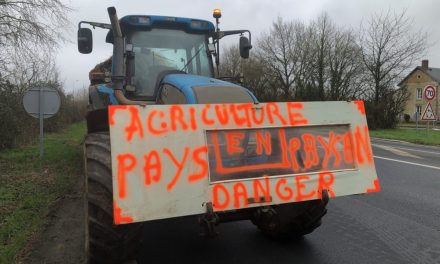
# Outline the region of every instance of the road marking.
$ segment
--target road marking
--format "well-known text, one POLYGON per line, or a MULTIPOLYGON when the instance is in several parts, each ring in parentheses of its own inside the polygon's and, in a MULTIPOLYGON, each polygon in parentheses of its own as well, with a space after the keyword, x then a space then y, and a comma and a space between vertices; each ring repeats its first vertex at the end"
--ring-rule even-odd
POLYGON ((411 162, 400 160, 394 159, 383 157, 377 156, 373 156, 374 158, 386 160, 397 162, 413 165, 429 168, 434 169, 440 170, 440 167, 432 166, 424 164, 417 163, 411 162))
MULTIPOLYGON (((419 150, 410 148, 398 147, 393 146, 393 148, 397 148, 399 149, 412 151, 421 152, 425 153, 432 154, 440 155, 440 152, 436 152, 423 150, 419 150)), ((375 145, 374 143, 373 145, 375 145)))
MULTIPOLYGON (((440 152, 433 151, 421 150, 410 148, 403 147, 397 146, 393 146, 391 147, 405 150, 415 151, 418 152, 422 152, 430 154, 435 154, 440 155, 440 152)), ((371 144, 374 145, 378 146, 379 144, 373 143, 371 144)), ((388 140, 382 140, 382 141, 382 142, 386 142, 388 140)), ((391 145, 379 145, 381 146, 389 146, 391 145)), ((381 141, 381 140, 379 140, 375 139, 375 141, 381 141)), ((406 143, 408 142, 403 142, 406 143)), ((399 142, 401 142, 400 140, 399 142)))
POLYGON ((421 159, 421 157, 414 155, 399 149, 393 146, 394 147, 384 145, 374 144, 373 142, 372 146, 374 146, 378 148, 383 149, 400 156, 404 156, 412 158, 421 159))

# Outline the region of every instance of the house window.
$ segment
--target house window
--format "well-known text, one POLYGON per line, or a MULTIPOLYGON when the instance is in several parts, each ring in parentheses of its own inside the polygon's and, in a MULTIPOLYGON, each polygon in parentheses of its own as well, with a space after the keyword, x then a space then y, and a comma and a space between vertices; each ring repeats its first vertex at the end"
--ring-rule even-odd
POLYGON ((416 100, 417 98, 417 100, 421 100, 422 98, 422 88, 417 88, 416 92, 417 94, 416 100))
POLYGON ((416 111, 420 117, 422 110, 422 106, 420 105, 416 105, 416 111))

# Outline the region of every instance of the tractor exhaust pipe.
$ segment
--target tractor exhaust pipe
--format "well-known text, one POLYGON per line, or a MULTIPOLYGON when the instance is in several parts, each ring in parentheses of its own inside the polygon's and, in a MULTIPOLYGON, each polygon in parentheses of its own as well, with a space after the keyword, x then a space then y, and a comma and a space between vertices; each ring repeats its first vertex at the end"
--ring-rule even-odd
POLYGON ((125 46, 124 48, 125 41, 122 35, 122 33, 115 7, 109 7, 108 12, 111 23, 113 34, 114 41, 113 46, 112 69, 112 76, 113 88, 115 91, 115 96, 119 103, 125 105, 135 105, 133 104, 142 105, 146 105, 146 102, 137 101, 133 101, 126 98, 123 92, 123 86, 125 78, 124 62, 124 58, 125 46))

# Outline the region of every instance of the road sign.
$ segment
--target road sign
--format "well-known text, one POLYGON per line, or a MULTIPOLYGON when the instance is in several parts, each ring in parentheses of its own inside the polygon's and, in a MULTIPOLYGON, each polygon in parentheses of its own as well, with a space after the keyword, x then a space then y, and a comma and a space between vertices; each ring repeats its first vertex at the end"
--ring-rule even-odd
POLYGON ((26 92, 23 98, 23 104, 25 109, 27 113, 33 117, 38 118, 40 117, 40 111, 44 118, 48 118, 54 115, 58 112, 60 105, 60 97, 57 91, 53 89, 47 88, 32 88, 26 92))
POLYGON ((45 88, 39 87, 37 88, 32 88, 27 91, 23 97, 23 105, 27 113, 33 117, 39 118, 40 128, 40 159, 43 155, 44 138, 43 134, 44 130, 44 118, 48 118, 56 114, 60 107, 60 97, 57 91, 50 88, 45 88))
POLYGON ((429 101, 434 99, 436 94, 435 87, 431 85, 427 85, 429 86, 426 86, 424 91, 425 97, 429 101))
POLYGON ((424 111, 422 116, 422 120, 427 121, 436 121, 437 119, 437 118, 433 110, 432 106, 430 102, 428 102, 428 104, 424 111))

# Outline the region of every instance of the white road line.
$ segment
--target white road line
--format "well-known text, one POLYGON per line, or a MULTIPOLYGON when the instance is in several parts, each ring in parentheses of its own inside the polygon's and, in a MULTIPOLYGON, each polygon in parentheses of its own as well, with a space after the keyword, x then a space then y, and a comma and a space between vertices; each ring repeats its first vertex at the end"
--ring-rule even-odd
POLYGON ((397 162, 413 165, 418 166, 429 168, 433 169, 440 170, 440 167, 432 166, 424 164, 417 163, 411 162, 400 160, 394 159, 383 157, 377 156, 373 156, 374 158, 386 160, 397 162))
MULTIPOLYGON (((440 152, 436 152, 423 150, 419 150, 410 148, 400 147, 395 146, 391 146, 391 147, 399 149, 412 151, 425 153, 432 154, 440 155, 440 152)), ((371 145, 380 146, 386 146, 384 145, 374 144, 374 143, 371 145)))
POLYGON ((408 152, 402 150, 393 146, 389 146, 376 144, 372 144, 372 146, 374 146, 378 148, 383 149, 390 152, 400 156, 404 156, 412 158, 421 159, 421 157, 417 156, 414 155, 408 152))

